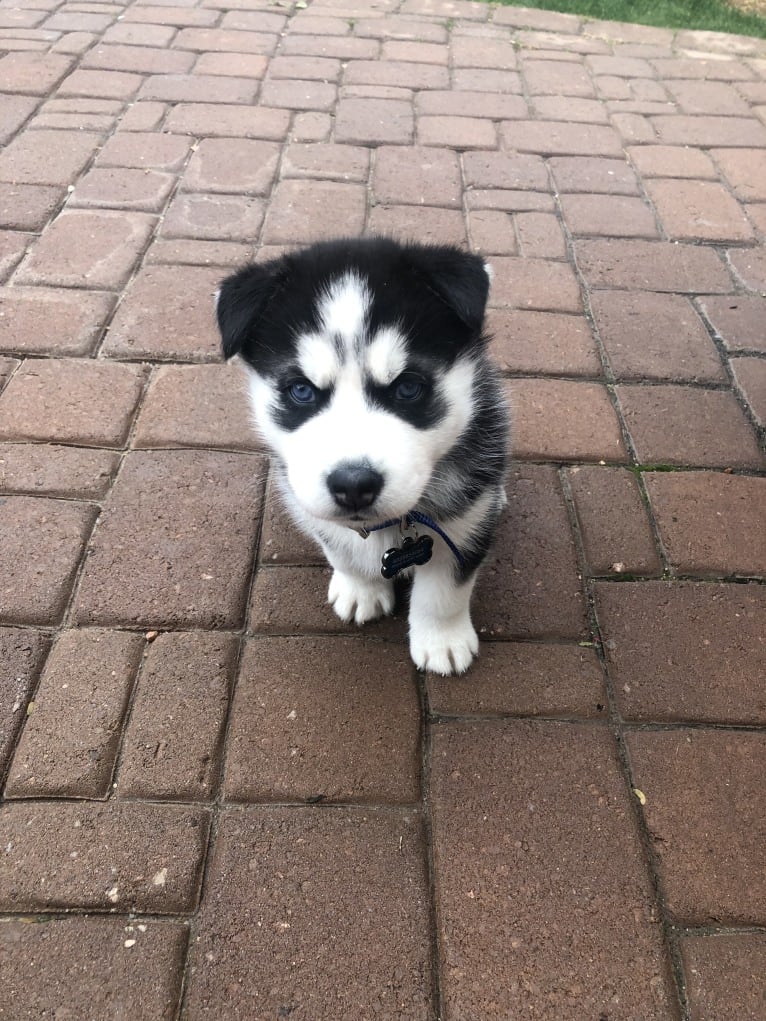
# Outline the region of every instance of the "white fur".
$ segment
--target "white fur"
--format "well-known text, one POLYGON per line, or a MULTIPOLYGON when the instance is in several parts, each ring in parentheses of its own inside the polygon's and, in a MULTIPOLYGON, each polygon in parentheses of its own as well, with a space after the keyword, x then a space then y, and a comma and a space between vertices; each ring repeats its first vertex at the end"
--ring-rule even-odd
POLYGON ((298 348, 298 362, 302 372, 315 386, 321 389, 329 388, 339 373, 342 364, 339 352, 334 344, 330 343, 326 337, 320 334, 309 334, 300 336, 298 348))
POLYGON ((328 335, 340 337, 349 348, 362 334, 370 307, 370 296, 366 283, 355 272, 351 271, 331 283, 326 292, 321 297, 318 304, 318 313, 323 329, 328 335))
POLYGON ((331 580, 328 593, 328 600, 339 617, 345 621, 353 621, 359 625, 388 614, 394 609, 394 593, 392 585, 378 574, 378 578, 371 580, 347 573, 336 567, 331 580))
MULTIPOLYGON (((410 655, 418 668, 445 675, 465 672, 478 652, 478 637, 471 621, 470 602, 476 575, 461 584, 456 584, 454 554, 440 538, 435 537, 432 560, 415 570, 410 601, 410 655)), ((372 532, 366 539, 346 526, 313 519, 296 506, 287 487, 283 495, 299 524, 309 535, 319 539, 326 556, 334 571, 329 587, 328 601, 341 619, 361 624, 390 613, 394 603, 393 586, 379 575, 382 553, 401 542, 398 526, 372 532)), ((465 514, 440 524, 454 542, 463 549, 470 549, 470 537, 477 525, 506 502, 503 487, 485 492, 465 514)))
POLYGON ((475 572, 462 586, 455 586, 445 568, 434 558, 428 563, 419 567, 414 580, 410 601, 410 655, 418 668, 444 675, 466 672, 479 649, 478 637, 470 618, 470 601, 476 578, 475 572))
MULTIPOLYGON (((465 672, 478 652, 479 642, 470 617, 470 601, 476 578, 476 573, 460 585, 455 584, 453 555, 445 543, 435 543, 434 557, 415 572, 410 602, 410 654, 418 668, 445 675, 465 672)), ((476 528, 505 498, 504 489, 487 491, 460 517, 442 525, 454 543, 464 550, 470 549, 470 538, 476 528)))
MULTIPOLYGON (((445 418, 433 429, 420 430, 387 411, 367 405, 363 389, 360 363, 350 355, 341 366, 331 340, 313 335, 301 338, 299 345, 299 362, 309 381, 320 387, 334 386, 330 405, 292 433, 276 427, 271 416, 275 396, 269 383, 250 371, 250 393, 257 426, 267 443, 276 450, 286 468, 288 482, 301 509, 312 517, 327 521, 336 520, 338 510, 326 483, 328 475, 342 462, 366 461, 384 477, 384 487, 375 506, 374 521, 400 516, 415 506, 431 476, 435 463, 448 452, 464 429, 470 417, 474 367, 470 359, 458 360, 437 382, 448 408, 445 418), (335 365, 335 372, 328 384, 325 373, 335 365)), ((386 331, 380 340, 377 362, 382 363, 383 342, 390 344, 389 368, 399 357, 400 340, 394 331, 386 331)))
POLYGON ((379 385, 386 386, 395 380, 406 368, 407 360, 407 353, 404 339, 398 331, 393 328, 383 328, 377 332, 368 345, 364 353, 366 367, 374 381, 379 385))

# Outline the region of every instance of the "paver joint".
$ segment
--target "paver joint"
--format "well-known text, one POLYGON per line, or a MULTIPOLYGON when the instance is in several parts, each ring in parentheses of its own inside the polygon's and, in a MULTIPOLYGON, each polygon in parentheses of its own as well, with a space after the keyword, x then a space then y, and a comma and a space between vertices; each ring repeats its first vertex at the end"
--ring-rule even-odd
POLYGON ((0 1019, 107 1017, 171 1021, 256 1019, 630 1019, 763 1021, 766 960, 766 330, 766 42, 754 39, 590 21, 570 15, 461 0, 184 0, 0 1, 0 1019), (465 678, 420 677, 408 663, 402 614, 360 632, 337 621, 324 603, 328 571, 310 542, 287 521, 249 417, 239 367, 220 363, 212 296, 230 268, 324 236, 377 232, 461 245, 484 254, 495 268, 487 325, 515 417, 508 506, 475 597, 482 656, 465 678))

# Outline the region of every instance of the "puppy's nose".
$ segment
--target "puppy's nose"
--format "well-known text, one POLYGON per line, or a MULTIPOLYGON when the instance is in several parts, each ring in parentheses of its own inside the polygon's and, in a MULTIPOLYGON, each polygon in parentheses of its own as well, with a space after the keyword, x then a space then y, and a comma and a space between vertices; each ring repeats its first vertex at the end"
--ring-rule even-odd
POLYGON ((383 486, 383 476, 367 464, 347 464, 338 467, 331 472, 327 479, 327 485, 336 503, 345 510, 358 511, 368 508, 374 503, 383 486))

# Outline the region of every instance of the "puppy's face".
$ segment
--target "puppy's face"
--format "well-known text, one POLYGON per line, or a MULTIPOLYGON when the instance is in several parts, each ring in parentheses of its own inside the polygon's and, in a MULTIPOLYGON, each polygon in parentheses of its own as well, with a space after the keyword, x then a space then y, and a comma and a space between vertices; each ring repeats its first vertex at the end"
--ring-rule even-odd
POLYGON ((250 390, 258 429, 282 462, 289 487, 303 510, 320 519, 350 524, 379 521, 402 515, 417 505, 439 462, 460 436, 471 417, 474 365, 488 283, 481 260, 451 249, 432 249, 373 240, 320 245, 272 263, 249 267, 224 282, 217 306, 226 355, 240 353, 251 369, 250 390))

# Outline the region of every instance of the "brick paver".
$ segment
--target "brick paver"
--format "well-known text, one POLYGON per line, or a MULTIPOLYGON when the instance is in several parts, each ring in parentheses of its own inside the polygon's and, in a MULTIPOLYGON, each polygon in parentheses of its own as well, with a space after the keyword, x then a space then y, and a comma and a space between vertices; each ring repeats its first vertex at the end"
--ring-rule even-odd
POLYGON ((211 364, 207 365, 163 365, 154 373, 136 425, 132 444, 138 448, 169 447, 211 447, 241 449, 252 449, 258 446, 257 436, 250 427, 250 421, 246 402, 241 399, 244 391, 242 374, 237 366, 211 364))
POLYGON ((15 374, 0 398, 0 439, 55 440, 87 446, 120 446, 126 438, 134 410, 141 394, 144 371, 141 366, 64 358, 54 360, 28 359, 15 374))
POLYGON ((106 795, 110 783, 124 715, 142 651, 140 636, 123 632, 73 629, 63 633, 49 656, 36 694, 33 708, 12 764, 6 787, 7 797, 45 796, 97 797, 106 795))
POLYGON ((604 387, 596 383, 540 379, 518 379, 509 384, 510 401, 516 415, 512 445, 513 453, 519 458, 563 461, 573 460, 622 462, 626 460, 626 452, 617 417, 604 387))
POLYGON ((760 40, 619 24, 469 0, 285 0, 128 0, 118 4, 0 0, 0 912, 0 1019, 126 1015, 139 1021, 237 1021, 243 1017, 473 1019, 509 1018, 688 1021, 763 1017, 766 670, 766 44, 760 40), (325 605, 328 570, 317 547, 285 518, 272 466, 252 430, 240 366, 220 364, 213 294, 231 268, 322 237, 380 232, 472 247, 495 269, 486 326, 515 418, 507 506, 474 601, 483 654, 465 678, 420 677, 407 658, 405 608, 359 633, 325 605))
POLYGON ((15 742, 25 720, 22 710, 26 711, 34 690, 47 649, 48 641, 41 633, 28 629, 1 627, 0 632, 0 651, 7 675, 11 682, 5 685, 0 693, 0 772, 5 776, 15 742))
POLYGON ((736 585, 693 582, 627 582, 620 585, 598 584, 595 589, 596 606, 615 691, 622 715, 628 720, 668 722, 682 720, 763 725, 766 720, 766 700, 760 687, 749 682, 758 673, 765 653, 766 589, 758 584, 736 585))
POLYGON ((361 1016, 431 1016, 431 943, 421 820, 414 811, 261 807, 226 811, 222 817, 198 933, 189 964, 187 1009, 189 1018, 242 1017, 255 1010, 266 1016, 299 1015, 348 1019, 361 1016))
POLYGON ((72 210, 63 212, 30 248, 29 254, 16 275, 19 283, 26 284, 118 291, 124 286, 144 249, 155 226, 154 218, 144 213, 128 212, 72 210))
POLYGON ((41 230, 63 197, 63 189, 51 186, 4 183, 0 185, 0 228, 24 231, 41 230))
POLYGON ((116 1001, 135 1017, 151 1017, 159 1021, 171 1021, 176 1011, 188 935, 183 922, 150 920, 142 921, 91 916, 46 920, 43 924, 31 925, 25 920, 6 919, 0 922, 0 938, 4 947, 4 969, 6 973, 3 1012, 19 1021, 29 1021, 48 1012, 49 1005, 54 1002, 60 1017, 77 1017, 86 1001, 90 1010, 107 1016, 116 1001), (73 959, 78 959, 78 967, 72 968, 73 959))
POLYGON ((647 489, 669 560, 680 573, 706 577, 739 576, 766 577, 766 478, 700 471, 696 472, 651 472, 646 475, 647 489))
POLYGON ((480 576, 476 593, 476 617, 480 632, 488 637, 511 638, 583 638, 586 633, 585 608, 574 543, 560 481, 554 469, 548 466, 519 466, 513 473, 508 491, 509 505, 497 533, 494 560, 480 576))
POLYGON ((34 802, 14 802, 4 805, 0 820, 4 851, 0 866, 0 910, 30 912, 74 907, 107 911, 112 909, 163 914, 180 914, 191 911, 197 899, 209 822, 209 814, 196 808, 171 805, 61 800, 34 802))
POLYGON ((610 574, 657 575, 661 572, 661 564, 650 523, 641 496, 640 485, 634 474, 623 468, 604 469, 600 466, 583 466, 570 469, 568 480, 580 525, 584 559, 590 572, 596 575, 610 574))
POLYGON ((761 317, 766 309, 766 299, 763 295, 737 294, 728 297, 712 295, 699 297, 698 304, 715 334, 728 351, 746 353, 751 351, 761 354, 766 354, 766 335, 763 330, 761 317))
POLYGON ((471 675, 471 683, 467 684, 460 678, 428 677, 428 698, 431 711, 442 718, 470 715, 485 716, 511 714, 523 716, 573 716, 587 718, 606 717, 606 694, 603 675, 593 649, 578 644, 497 642, 488 644, 471 675))
POLYGON ((94 150, 101 141, 101 136, 93 133, 50 130, 20 132, 8 144, 0 155, 0 180, 9 183, 68 185, 75 179, 92 157, 94 150))
POLYGON ((543 312, 500 309, 491 309, 487 318, 493 340, 491 349, 497 362, 505 372, 553 374, 564 371, 565 375, 598 377, 601 373, 601 363, 589 323, 584 317, 543 312))
POLYGON ((105 293, 76 291, 60 288, 14 286, 0 289, 0 351, 24 354, 57 355, 86 355, 93 352, 114 304, 114 296, 105 293))
POLYGON ((449 1017, 503 1018, 517 1014, 555 1020, 576 1010, 607 1017, 614 1008, 670 1021, 675 1015, 667 957, 662 945, 658 908, 639 846, 636 820, 622 779, 612 738, 604 728, 577 724, 516 722, 451 725, 435 727, 430 791, 434 804, 435 873, 443 989, 449 1017), (627 955, 633 967, 621 967, 627 955))
POLYGON ((212 626, 237 627, 242 623, 243 603, 249 573, 250 553, 259 514, 263 461, 255 455, 182 450, 149 452, 137 451, 129 455, 109 496, 86 563, 75 609, 78 623, 129 623, 154 627, 212 626), (145 541, 137 544, 134 537, 143 536, 145 541))
POLYGON ((94 168, 82 180, 69 200, 70 207, 128 209, 153 213, 162 210, 176 180, 171 175, 147 169, 126 169, 94 168))
POLYGON ((762 428, 766 427, 766 360, 752 357, 731 359, 732 368, 735 379, 749 407, 751 413, 757 424, 762 428))
POLYGON ((115 785, 119 797, 163 797, 175 800, 201 801, 213 797, 220 770, 220 739, 228 708, 235 667, 236 642, 231 635, 175 632, 159 635, 147 649, 124 738, 115 785))
POLYGON ((0 442, 0 492, 98 500, 106 496, 119 463, 118 451, 37 443, 9 442, 0 442))
POLYGON ((692 1021, 702 1021, 703 1018, 733 1012, 744 1018, 757 1018, 763 1011, 763 989, 759 990, 757 977, 766 967, 766 939, 763 933, 749 933, 737 935, 690 936, 681 941, 681 951, 688 982, 688 990, 692 1021))
POLYGON ((638 460, 643 464, 662 464, 759 469, 766 466, 755 435, 732 392, 674 385, 647 387, 626 383, 616 388, 627 428, 633 440, 638 460))
POLYGON ((760 924, 766 910, 766 845, 763 840, 766 807, 763 789, 756 780, 766 765, 766 736, 761 732, 733 732, 677 728, 669 731, 638 731, 629 733, 627 738, 636 786, 644 793, 646 818, 658 858, 658 870, 672 918, 690 924, 760 924))
POLYGON ((207 266, 157 266, 147 265, 138 273, 125 293, 105 339, 103 352, 114 357, 168 359, 183 361, 202 361, 216 359, 219 343, 214 326, 213 303, 216 287, 223 274, 221 269, 212 269, 207 266))
POLYGON ((725 369, 705 326, 688 298, 680 295, 659 293, 640 289, 623 291, 599 290, 591 295, 591 310, 612 371, 617 379, 725 382, 725 369))
POLYGON ((97 508, 87 503, 17 495, 9 495, 0 500, 0 525, 4 539, 0 555, 0 617, 4 623, 35 623, 50 625, 61 622, 87 539, 97 516, 97 508))

